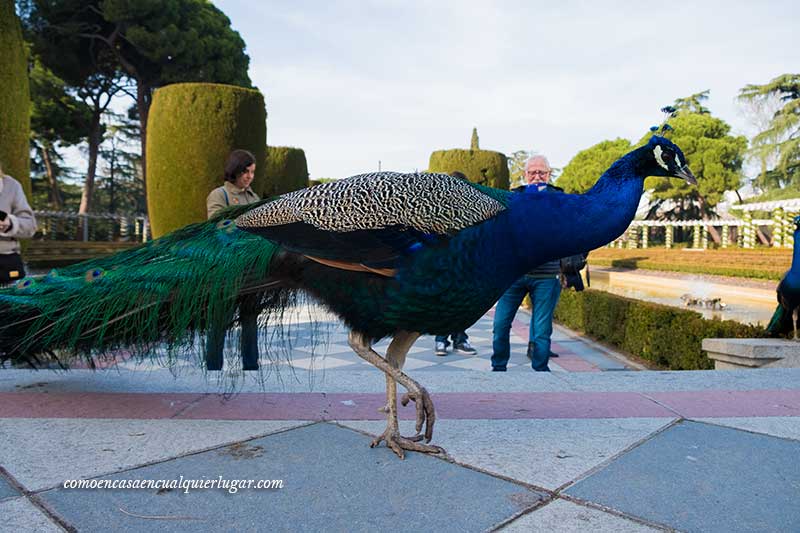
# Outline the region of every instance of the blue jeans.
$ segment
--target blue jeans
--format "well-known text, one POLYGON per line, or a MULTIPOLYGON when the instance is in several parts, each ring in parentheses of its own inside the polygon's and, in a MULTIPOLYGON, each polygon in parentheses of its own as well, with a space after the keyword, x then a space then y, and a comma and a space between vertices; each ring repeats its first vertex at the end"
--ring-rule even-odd
POLYGON ((553 314, 561 292, 560 280, 556 277, 538 278, 523 276, 512 285, 503 295, 496 306, 493 324, 493 343, 492 368, 505 369, 510 357, 510 329, 518 308, 528 292, 532 302, 532 311, 529 334, 529 342, 533 344, 532 368, 537 371, 549 371, 548 364, 552 331, 553 314))
MULTIPOLYGON (((450 337, 456 346, 465 342, 468 340, 468 335, 463 331, 460 332, 452 333, 450 337)), ((448 337, 447 335, 437 335, 435 338, 435 342, 444 342, 446 347, 449 346, 448 337)))

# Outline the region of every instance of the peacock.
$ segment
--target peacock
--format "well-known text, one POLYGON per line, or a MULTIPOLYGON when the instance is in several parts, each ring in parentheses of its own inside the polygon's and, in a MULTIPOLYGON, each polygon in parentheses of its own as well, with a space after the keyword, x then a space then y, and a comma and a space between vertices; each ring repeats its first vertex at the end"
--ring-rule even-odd
POLYGON ((795 216, 794 221, 795 227, 792 263, 790 269, 785 273, 776 289, 777 293, 778 305, 767 328, 768 332, 774 336, 784 335, 793 329, 793 339, 798 341, 798 321, 800 313, 800 247, 798 243, 800 236, 800 216, 795 216))
POLYGON ((207 222, 191 225, 132 250, 24 280, 0 293, 0 358, 38 366, 56 359, 64 366, 80 357, 89 364, 120 346, 146 355, 157 347, 173 349, 194 343, 194 338, 233 315, 238 298, 256 296, 259 308, 277 326, 282 313, 298 294, 310 295, 336 314, 349 327, 349 345, 361 357, 385 373, 387 428, 370 446, 384 442, 402 459, 405 449, 436 454, 444 450, 431 444, 436 412, 429 392, 402 370, 408 350, 421 334, 443 334, 466 329, 484 315, 515 280, 540 263, 601 247, 623 233, 635 215, 646 176, 676 177, 697 184, 680 149, 668 139, 657 135, 613 164, 586 194, 533 195, 497 190, 446 174, 377 172, 326 183, 246 206, 233 207, 207 222), (401 437, 397 419, 397 382, 408 391, 400 398, 403 405, 413 400, 416 410, 416 435, 401 437), (392 338, 383 357, 373 349, 373 344, 383 338, 392 338))

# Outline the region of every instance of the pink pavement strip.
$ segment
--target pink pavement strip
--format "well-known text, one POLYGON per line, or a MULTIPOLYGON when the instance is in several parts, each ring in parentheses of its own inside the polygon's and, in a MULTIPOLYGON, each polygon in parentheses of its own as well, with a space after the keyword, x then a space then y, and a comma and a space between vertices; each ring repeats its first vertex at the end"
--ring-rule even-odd
POLYGON ((572 372, 601 372, 600 368, 580 357, 568 348, 557 342, 551 342, 551 349, 560 356, 549 361, 558 365, 565 370, 572 372))
POLYGON ((131 393, 74 393, 52 392, 0 392, 0 418, 101 418, 154 419, 171 418, 191 404, 205 395, 200 393, 165 393, 153 394, 131 393))
MULTIPOLYGON (((378 410, 385 402, 385 394, 341 393, 241 393, 227 397, 215 394, 177 393, 84 393, 13 392, 0 394, 0 418, 197 419, 220 420, 379 420, 385 418, 378 410)), ((760 391, 712 391, 643 393, 631 392, 542 392, 520 393, 442 393, 433 395, 439 419, 546 419, 567 418, 578 419, 643 417, 668 418, 677 416, 676 412, 685 417, 800 416, 800 390, 764 390, 760 391)), ((400 418, 413 419, 415 415, 414 406, 400 407, 400 418)))

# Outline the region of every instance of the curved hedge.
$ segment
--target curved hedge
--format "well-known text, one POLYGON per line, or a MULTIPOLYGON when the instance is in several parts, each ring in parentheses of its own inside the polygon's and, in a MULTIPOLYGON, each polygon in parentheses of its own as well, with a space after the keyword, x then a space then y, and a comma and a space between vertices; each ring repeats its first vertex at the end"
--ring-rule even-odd
POLYGON ((147 196, 148 210, 153 236, 158 237, 175 229, 206 219, 206 197, 212 189, 221 185, 224 163, 232 149, 246 149, 253 153, 257 161, 256 172, 252 187, 256 191, 263 189, 266 178, 266 165, 259 162, 266 161, 266 113, 263 95, 256 90, 227 85, 204 83, 180 83, 166 86, 155 91, 148 118, 147 153, 147 196))
POLYGON ((456 171, 464 173, 473 182, 500 189, 509 189, 509 173, 506 156, 499 152, 484 150, 451 149, 436 151, 431 154, 429 163, 428 172, 450 173, 456 171), (483 173, 489 179, 484 180, 483 173))
POLYGON ((627 298, 604 292, 590 289, 582 292, 563 291, 555 313, 555 319, 572 329, 580 330, 595 339, 606 342, 626 352, 668 369, 675 370, 714 369, 714 364, 701 349, 703 338, 747 338, 762 337, 766 335, 764 328, 728 320, 706 319, 696 312, 627 298))
POLYGON ((30 101, 27 56, 22 37, 21 29, 12 0, 0 0, 0 66, 0 162, 4 173, 13 177, 22 184, 28 198, 31 198, 29 143, 30 129, 30 101))
POLYGON ((309 177, 306 158, 303 150, 299 148, 274 146, 267 146, 266 169, 266 181, 262 183, 263 188, 255 191, 261 196, 266 197, 273 196, 309 187, 309 177))

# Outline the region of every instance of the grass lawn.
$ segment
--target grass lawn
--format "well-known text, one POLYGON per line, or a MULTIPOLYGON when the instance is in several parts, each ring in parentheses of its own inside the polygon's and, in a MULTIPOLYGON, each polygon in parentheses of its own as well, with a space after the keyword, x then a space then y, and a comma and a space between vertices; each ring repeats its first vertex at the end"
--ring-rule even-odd
POLYGON ((760 279, 779 280, 785 271, 789 269, 791 264, 792 250, 786 248, 774 249, 770 248, 742 249, 738 248, 712 249, 701 251, 682 249, 667 249, 660 246, 646 249, 628 249, 602 248, 592 251, 589 256, 589 264, 595 266, 606 266, 624 268, 638 268, 643 269, 729 276, 760 279))

